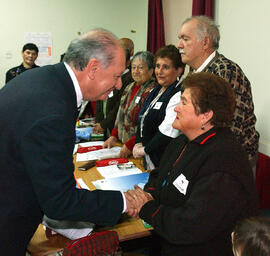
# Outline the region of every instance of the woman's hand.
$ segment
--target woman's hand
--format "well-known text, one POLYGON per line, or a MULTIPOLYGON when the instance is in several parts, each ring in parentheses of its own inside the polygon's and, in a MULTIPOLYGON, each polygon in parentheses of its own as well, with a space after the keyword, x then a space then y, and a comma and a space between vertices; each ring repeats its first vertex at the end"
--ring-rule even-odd
MULTIPOLYGON (((126 192, 131 198, 132 196, 134 200, 133 203, 135 203, 136 211, 133 211, 137 213, 137 215, 138 215, 141 209, 144 204, 151 200, 154 200, 151 194, 148 193, 144 191, 139 187, 136 185, 134 186, 134 190, 130 190, 126 192)), ((139 217, 137 216, 129 215, 133 217, 139 217)))
POLYGON ((144 146, 143 147, 142 143, 137 143, 133 148, 133 153, 132 151, 134 158, 139 158, 144 156, 145 155, 144 146))
POLYGON ((117 138, 113 136, 111 136, 104 142, 103 147, 104 148, 110 148, 114 146, 117 141, 117 138))
POLYGON ((133 153, 127 148, 128 147, 124 144, 122 148, 121 147, 120 156, 122 158, 127 158, 133 153))
POLYGON ((104 133, 104 129, 101 127, 100 123, 96 123, 93 128, 93 133, 104 133))

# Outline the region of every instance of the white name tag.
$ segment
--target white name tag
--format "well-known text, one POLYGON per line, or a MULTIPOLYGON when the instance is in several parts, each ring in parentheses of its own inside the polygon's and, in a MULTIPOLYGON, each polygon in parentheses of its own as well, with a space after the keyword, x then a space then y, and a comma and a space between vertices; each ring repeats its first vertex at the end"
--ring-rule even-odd
POLYGON ((137 96, 135 102, 136 104, 139 103, 140 99, 141 98, 137 96))
POLYGON ((108 96, 109 98, 113 97, 113 91, 111 91, 108 96))
POLYGON ((156 102, 155 107, 154 105, 154 109, 160 109, 161 105, 162 107, 162 102, 156 102))
POLYGON ((185 195, 186 193, 189 182, 183 174, 181 174, 173 183, 173 184, 179 191, 181 193, 185 195))

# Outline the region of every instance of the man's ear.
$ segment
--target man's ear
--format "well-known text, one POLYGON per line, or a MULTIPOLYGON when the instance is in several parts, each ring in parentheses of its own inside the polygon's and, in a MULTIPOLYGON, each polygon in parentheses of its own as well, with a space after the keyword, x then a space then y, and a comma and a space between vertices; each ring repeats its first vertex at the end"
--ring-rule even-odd
POLYGON ((94 58, 92 60, 91 58, 86 67, 88 76, 91 80, 95 79, 96 73, 99 69, 101 64, 100 64, 99 60, 98 60, 94 58))
POLYGON ((209 37, 207 35, 203 40, 203 48, 206 49, 211 48, 211 42, 209 37))

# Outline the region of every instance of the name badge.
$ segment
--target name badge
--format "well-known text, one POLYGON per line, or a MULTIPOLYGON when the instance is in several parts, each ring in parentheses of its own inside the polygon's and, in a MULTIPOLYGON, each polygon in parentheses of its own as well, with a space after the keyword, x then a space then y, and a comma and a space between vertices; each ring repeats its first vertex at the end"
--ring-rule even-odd
POLYGON ((108 96, 109 98, 113 97, 113 91, 111 91, 108 96))
POLYGON ((141 98, 137 96, 135 100, 136 105, 138 102, 139 104, 140 99, 141 98))
POLYGON ((156 102, 155 107, 154 105, 154 109, 160 109, 161 105, 162 107, 162 102, 156 102))
POLYGON ((173 183, 173 184, 179 191, 181 193, 185 195, 186 193, 189 182, 183 174, 181 174, 173 183))

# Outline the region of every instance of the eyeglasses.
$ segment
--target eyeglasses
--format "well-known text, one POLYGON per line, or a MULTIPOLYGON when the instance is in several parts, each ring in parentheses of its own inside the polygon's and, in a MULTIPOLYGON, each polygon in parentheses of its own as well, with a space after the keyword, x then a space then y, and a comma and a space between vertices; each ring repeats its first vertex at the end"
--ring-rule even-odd
POLYGON ((134 72, 137 68, 139 71, 144 71, 146 68, 146 66, 142 65, 137 65, 139 66, 132 65, 131 68, 134 72))

